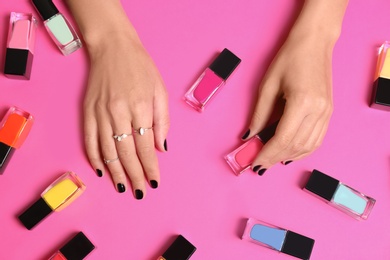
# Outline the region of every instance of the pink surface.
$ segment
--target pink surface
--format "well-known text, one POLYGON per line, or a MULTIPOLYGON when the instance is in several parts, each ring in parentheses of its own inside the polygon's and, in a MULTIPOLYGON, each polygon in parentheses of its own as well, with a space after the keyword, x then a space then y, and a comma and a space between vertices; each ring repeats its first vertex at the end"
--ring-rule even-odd
MULTIPOLYGON (((136 201, 129 192, 122 194, 116 192, 108 175, 98 178, 86 159, 82 143, 81 110, 88 65, 85 49, 80 50, 67 57, 63 56, 52 41, 40 21, 37 35, 34 62, 30 81, 12 80, 0 75, 0 115, 4 114, 10 106, 15 105, 32 113, 36 120, 31 132, 23 146, 16 151, 4 175, 0 176, 0 259, 47 259, 76 232, 83 231, 97 247, 88 259, 139 259, 154 260, 165 250, 178 234, 182 234, 198 248, 191 260, 235 259, 292 259, 288 256, 240 240, 248 216, 307 235, 316 240, 311 259, 390 259, 390 162, 389 113, 369 108, 375 70, 377 48, 386 40, 390 40, 390 2, 386 0, 369 1, 363 0, 351 0, 344 21, 343 33, 334 50, 333 71, 335 109, 328 133, 321 148, 309 157, 286 166, 276 165, 261 177, 249 171, 239 177, 235 176, 222 157, 241 144, 240 137, 245 131, 255 99, 257 86, 269 63, 285 37, 300 9, 301 1, 278 0, 274 1, 257 0, 171 1, 144 1, 122 1, 142 40, 161 72, 170 94, 171 127, 168 138, 169 153, 158 155, 162 176, 158 190, 148 189, 148 195, 141 201, 136 201), (316 168, 378 200, 367 221, 357 221, 301 190, 312 168, 316 168), (26 230, 16 218, 56 177, 68 170, 76 172, 87 186, 85 193, 66 209, 49 217, 32 231, 26 230), (227 83, 225 87, 201 114, 193 110, 182 100, 185 93, 209 63, 209 59, 226 47, 242 59, 241 65, 227 83)), ((28 0, 0 1, 0 55, 2 72, 10 11, 35 12, 28 0)), ((69 18, 68 12, 61 1, 56 1, 59 8, 69 18)))

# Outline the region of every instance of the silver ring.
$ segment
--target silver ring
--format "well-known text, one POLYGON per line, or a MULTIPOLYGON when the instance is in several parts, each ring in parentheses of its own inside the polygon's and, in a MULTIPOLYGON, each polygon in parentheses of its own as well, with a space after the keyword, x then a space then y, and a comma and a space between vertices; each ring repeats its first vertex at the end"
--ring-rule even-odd
POLYGON ((134 129, 134 132, 137 133, 142 136, 143 135, 144 135, 146 131, 151 130, 154 128, 152 127, 148 128, 144 128, 140 127, 138 130, 134 129))
POLYGON ((113 137, 116 141, 120 142, 121 141, 127 137, 133 134, 129 133, 131 134, 126 134, 124 133, 120 135, 114 135, 113 137))
POLYGON ((105 164, 110 164, 108 163, 114 162, 120 159, 119 158, 118 156, 117 158, 111 159, 103 159, 105 164))

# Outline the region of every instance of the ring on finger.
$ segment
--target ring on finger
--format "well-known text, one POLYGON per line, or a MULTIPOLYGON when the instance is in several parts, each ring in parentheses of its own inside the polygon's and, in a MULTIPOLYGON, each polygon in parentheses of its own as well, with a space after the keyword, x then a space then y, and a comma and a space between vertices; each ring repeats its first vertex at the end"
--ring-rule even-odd
POLYGON ((154 129, 152 128, 154 127, 146 128, 141 127, 137 130, 138 129, 134 129, 134 132, 137 133, 142 136, 143 135, 144 135, 146 131, 154 129))
POLYGON ((113 137, 116 141, 120 142, 121 141, 127 137, 133 134, 129 133, 131 134, 122 133, 124 134, 118 135, 114 135, 113 137))
POLYGON ((112 159, 107 159, 103 158, 105 164, 108 164, 116 161, 119 160, 119 157, 112 159))

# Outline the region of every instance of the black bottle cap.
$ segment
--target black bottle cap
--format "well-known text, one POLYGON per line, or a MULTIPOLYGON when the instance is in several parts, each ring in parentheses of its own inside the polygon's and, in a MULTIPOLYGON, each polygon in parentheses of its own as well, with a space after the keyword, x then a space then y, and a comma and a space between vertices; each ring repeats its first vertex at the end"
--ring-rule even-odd
POLYGON ((259 133, 257 134, 264 144, 270 140, 274 135, 278 124, 279 122, 279 120, 277 120, 277 121, 273 123, 268 126, 263 130, 259 133))
POLYGON ((87 237, 81 232, 80 232, 75 236, 65 245, 59 250, 66 258, 68 260, 81 260, 85 258, 89 253, 95 249, 95 247, 87 237))
POLYGON ((237 56, 227 49, 225 48, 213 62, 209 67, 212 71, 213 71, 220 77, 226 81, 227 79, 240 63, 242 61, 237 56))
POLYGON ((194 246, 187 240, 181 235, 179 235, 169 248, 168 248, 162 256, 163 257, 167 260, 188 260, 196 250, 196 247, 194 246))
POLYGON ((310 191, 315 194, 323 198, 328 201, 332 201, 331 200, 339 184, 339 181, 317 170, 313 170, 313 171, 305 187, 305 189, 310 191))
POLYGON ((383 110, 390 110, 390 79, 380 77, 375 81, 374 86, 374 93, 372 103, 376 105, 379 105, 384 106, 383 110))
POLYGON ((52 212, 52 210, 41 197, 38 201, 37 201, 18 217, 19 219, 25 227, 29 230, 30 230, 37 224, 46 217, 52 212))
POLYGON ((50 18, 59 13, 59 11, 51 0, 32 0, 33 3, 37 10, 41 16, 43 20, 46 20, 50 18))
POLYGON ((4 74, 8 77, 13 78, 30 79, 31 72, 33 60, 33 55, 29 50, 21 49, 7 48, 6 51, 6 56, 4 70, 4 74))
POLYGON ((287 231, 284 243, 281 252, 302 259, 310 259, 311 254, 315 241, 315 240, 291 231, 287 231))
POLYGON ((11 158, 14 153, 15 149, 1 142, 0 143, 0 175, 3 174, 11 158))

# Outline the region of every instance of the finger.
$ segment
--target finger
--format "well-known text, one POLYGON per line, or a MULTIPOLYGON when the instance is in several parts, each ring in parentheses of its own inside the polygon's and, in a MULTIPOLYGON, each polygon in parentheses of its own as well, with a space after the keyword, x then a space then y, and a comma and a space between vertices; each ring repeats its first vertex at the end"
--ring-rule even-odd
POLYGON ((284 162, 294 160, 303 154, 307 154, 311 152, 314 148, 314 143, 317 139, 323 126, 323 121, 319 120, 318 116, 312 115, 312 114, 305 117, 293 139, 287 147, 279 153, 271 160, 276 163, 276 160, 279 160, 279 162, 284 162))
POLYGON ((285 162, 287 162, 291 163, 291 162, 303 159, 311 154, 320 146, 325 135, 327 130, 327 127, 328 123, 323 123, 325 124, 319 124, 322 126, 317 129, 317 126, 316 128, 313 133, 313 134, 308 141, 308 145, 311 147, 313 147, 309 152, 305 153, 302 154, 290 160, 284 162, 282 163, 286 165, 289 164, 285 162), (314 133, 318 131, 319 128, 319 133, 314 133))
POLYGON ((278 162, 275 156, 280 153, 288 147, 293 139, 297 133, 303 121, 306 116, 306 111, 303 107, 292 102, 287 101, 285 106, 284 113, 280 120, 275 133, 274 137, 269 140, 264 146, 254 161, 253 165, 253 169, 258 165, 261 170, 270 168, 273 165, 278 162))
POLYGON ((299 154, 297 154, 293 157, 290 159, 286 159, 288 160, 282 163, 286 165, 286 162, 289 162, 299 160, 311 154, 320 147, 326 134, 329 124, 330 118, 332 113, 328 111, 324 112, 326 113, 325 118, 318 122, 315 127, 312 134, 311 135, 305 145, 307 147, 303 150, 306 150, 307 152, 299 154))
POLYGON ((251 122, 248 129, 242 137, 243 140, 249 139, 255 135, 259 132, 265 127, 271 116, 276 103, 278 99, 279 85, 279 81, 271 79, 265 79, 261 84, 258 100, 255 107, 252 117, 251 122))
POLYGON ((118 155, 113 137, 113 131, 110 122, 109 118, 101 117, 99 120, 99 137, 101 145, 101 149, 103 156, 106 161, 106 165, 111 175, 114 184, 118 192, 122 193, 126 191, 127 184, 126 180, 126 176, 124 170, 120 161, 118 155))
POLYGON ((133 133, 131 125, 130 115, 120 118, 118 117, 114 118, 112 123, 116 136, 120 136, 115 141, 116 145, 116 149, 121 163, 130 179, 134 197, 139 200, 143 198, 146 193, 145 184, 145 179, 143 169, 140 160, 139 160, 136 152, 135 145, 133 137, 133 133))
POLYGON ((156 87, 154 100, 153 115, 154 139, 156 147, 159 151, 168 151, 168 146, 166 138, 167 136, 170 124, 169 118, 168 107, 168 96, 166 90, 162 87, 158 88, 156 87))
MULTIPOLYGON (((160 181, 160 176, 157 157, 155 149, 154 136, 154 131, 152 127, 152 123, 153 121, 152 117, 140 116, 135 116, 133 120, 133 126, 135 130, 134 135, 136 150, 139 159, 142 165, 145 174, 152 188, 157 188, 160 181), (145 132, 140 131, 141 128, 148 129, 143 131, 145 132)), ((152 115, 152 107, 149 112, 145 109, 141 110, 147 115, 152 115)))
POLYGON ((86 108, 84 114, 84 139, 86 151, 89 160, 91 165, 96 172, 99 177, 103 177, 104 164, 101 157, 100 149, 99 145, 98 128, 94 113, 86 108))

